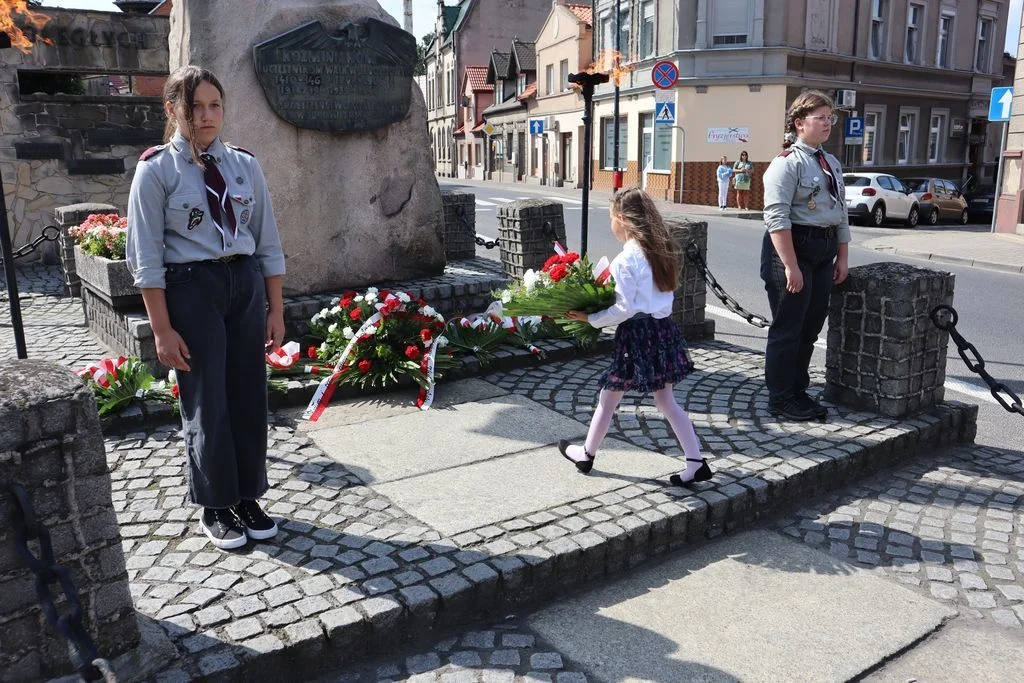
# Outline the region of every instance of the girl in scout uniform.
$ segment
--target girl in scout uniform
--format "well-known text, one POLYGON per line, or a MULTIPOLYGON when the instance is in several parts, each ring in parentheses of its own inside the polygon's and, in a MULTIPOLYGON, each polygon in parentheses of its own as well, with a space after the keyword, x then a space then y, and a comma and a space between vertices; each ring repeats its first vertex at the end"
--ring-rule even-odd
POLYGON ((285 261, 264 175, 252 153, 220 141, 225 91, 213 73, 195 66, 181 67, 167 79, 163 97, 168 120, 164 144, 147 150, 140 158, 131 187, 128 210, 127 262, 144 300, 160 362, 176 371, 179 386, 190 499, 204 508, 200 527, 216 547, 228 549, 244 546, 248 539, 268 539, 277 533, 276 523, 264 513, 257 501, 266 491, 267 411, 265 347, 281 343, 284 333, 281 277, 285 272, 285 261))
POLYGON ((835 157, 821 149, 836 121, 831 99, 819 91, 806 91, 795 99, 787 112, 786 129, 795 138, 771 163, 764 176, 764 218, 767 229, 762 246, 760 273, 765 285, 773 318, 766 346, 765 375, 771 413, 789 420, 825 419, 827 410, 808 396, 810 362, 814 344, 826 319, 832 287, 847 278, 850 234, 840 163, 835 157))

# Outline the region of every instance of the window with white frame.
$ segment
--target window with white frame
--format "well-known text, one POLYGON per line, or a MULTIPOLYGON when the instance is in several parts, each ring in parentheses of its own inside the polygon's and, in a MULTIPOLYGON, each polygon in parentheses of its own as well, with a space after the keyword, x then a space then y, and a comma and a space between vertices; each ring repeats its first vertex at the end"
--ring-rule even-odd
POLYGON ((879 143, 879 132, 881 128, 882 118, 882 112, 867 110, 864 116, 864 130, 861 161, 863 165, 872 165, 876 163, 877 155, 877 150, 879 143))
POLYGON ((559 90, 564 91, 568 90, 569 86, 568 80, 569 70, 569 64, 568 59, 562 59, 559 64, 559 90))
POLYGON ((916 113, 903 111, 899 116, 899 122, 897 142, 897 163, 906 164, 911 162, 913 155, 914 138, 913 137, 916 120, 916 113))
POLYGON ((936 65, 943 68, 950 68, 951 64, 951 42, 953 38, 954 14, 944 12, 940 17, 937 44, 936 65))
POLYGON ((750 18, 753 14, 753 10, 751 0, 717 0, 711 7, 712 46, 737 45, 744 45, 748 43, 750 23, 750 18))
POLYGON ((600 21, 601 32, 600 39, 600 45, 601 51, 611 51, 614 47, 614 20, 611 14, 605 14, 600 21))
POLYGON ((545 68, 545 76, 546 86, 545 95, 552 95, 554 92, 554 64, 548 64, 545 68))
POLYGON ((924 6, 916 3, 910 3, 908 6, 906 36, 905 57, 906 63, 913 64, 918 64, 920 60, 921 46, 921 29, 924 13, 924 6))
MULTIPOLYGON (((604 117, 602 121, 602 147, 601 164, 604 169, 613 169, 615 145, 614 141, 615 121, 614 117, 604 117)), ((628 143, 628 134, 627 117, 619 116, 619 137, 618 154, 619 168, 625 168, 627 163, 628 143)))
POLYGON ((612 48, 621 52, 621 59, 623 62, 628 61, 628 57, 631 53, 630 44, 630 13, 628 8, 620 10, 620 23, 618 28, 619 34, 619 45, 612 48))
POLYGON ((655 2, 652 0, 647 0, 641 3, 640 37, 639 56, 642 58, 647 58, 653 56, 655 52, 655 2))
POLYGON ((991 19, 984 18, 979 20, 977 36, 977 48, 976 61, 975 65, 978 72, 987 73, 989 69, 993 23, 991 19))
POLYGON ((520 94, 524 92, 527 86, 527 75, 524 73, 520 73, 517 78, 517 93, 520 94))
POLYGON ((944 113, 932 113, 930 120, 928 150, 928 160, 930 163, 939 162, 945 155, 945 139, 944 134, 946 126, 946 119, 947 115, 944 113))
POLYGON ((887 32, 888 0, 872 0, 871 11, 871 28, 870 33, 869 56, 873 59, 884 59, 886 54, 887 40, 887 32))

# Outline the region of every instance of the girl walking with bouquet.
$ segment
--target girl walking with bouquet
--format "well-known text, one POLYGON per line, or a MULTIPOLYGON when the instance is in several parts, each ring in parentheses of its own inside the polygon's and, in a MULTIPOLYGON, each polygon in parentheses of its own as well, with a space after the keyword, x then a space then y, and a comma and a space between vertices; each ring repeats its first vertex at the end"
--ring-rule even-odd
POLYGON ((615 303, 609 308, 589 315, 577 310, 568 311, 567 318, 588 323, 597 328, 618 324, 611 365, 599 380, 600 397, 583 446, 560 440, 559 451, 583 474, 590 472, 616 409, 625 391, 652 392, 656 406, 669 423, 685 454, 686 468, 670 477, 670 483, 679 486, 710 479, 712 471, 701 455, 700 445, 691 421, 674 396, 672 387, 694 369, 683 337, 675 322, 671 320, 674 291, 678 287, 680 259, 664 221, 650 197, 637 187, 618 192, 612 200, 610 210, 612 234, 625 245, 609 266, 615 283, 615 303))
POLYGON ((136 285, 141 290, 161 364, 176 369, 187 462, 187 478, 191 502, 204 507, 200 528, 217 548, 241 548, 250 539, 270 539, 278 528, 256 501, 267 491, 267 390, 264 347, 279 347, 284 334, 282 283, 285 261, 264 175, 255 157, 244 149, 220 141, 224 112, 224 89, 212 72, 186 65, 167 77, 163 99, 168 121, 164 144, 147 150, 141 157, 130 189, 126 257, 136 285))

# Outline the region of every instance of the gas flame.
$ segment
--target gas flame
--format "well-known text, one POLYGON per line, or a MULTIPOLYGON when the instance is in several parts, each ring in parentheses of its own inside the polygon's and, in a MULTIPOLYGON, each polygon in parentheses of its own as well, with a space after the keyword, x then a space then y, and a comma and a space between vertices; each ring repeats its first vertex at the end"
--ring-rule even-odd
POLYGON ((607 72, 613 82, 617 85, 621 85, 622 78, 627 73, 636 69, 635 65, 622 65, 623 54, 615 50, 603 50, 597 54, 596 60, 592 63, 588 69, 588 73, 603 72, 607 72))
MULTIPOLYGON (((20 15, 24 17, 23 23, 34 28, 37 33, 50 21, 50 17, 30 9, 27 4, 27 0, 0 0, 0 33, 5 33, 10 42, 10 47, 15 47, 27 54, 31 52, 32 42, 15 22, 15 15, 20 15)), ((47 43, 52 42, 47 39, 43 39, 47 43)))

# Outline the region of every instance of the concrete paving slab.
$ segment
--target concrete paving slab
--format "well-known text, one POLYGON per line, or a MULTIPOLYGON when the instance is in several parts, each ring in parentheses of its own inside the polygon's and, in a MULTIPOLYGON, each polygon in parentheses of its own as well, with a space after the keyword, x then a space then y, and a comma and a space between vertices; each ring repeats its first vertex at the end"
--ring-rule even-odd
MULTIPOLYGON (((298 430, 307 432, 422 412, 414 405, 418 393, 417 389, 392 391, 374 396, 346 399, 333 401, 316 422, 303 420, 298 423, 298 430)), ((509 393, 489 382, 479 379, 471 378, 438 385, 431 410, 442 411, 459 404, 478 401, 504 395, 509 393)), ((295 414, 302 415, 303 407, 295 410, 295 414)))
POLYGON ((906 683, 911 680, 920 683, 935 683, 949 681, 970 681, 974 683, 1004 683, 1012 681, 1024 681, 1024 633, 1019 629, 1009 629, 986 621, 960 618, 953 621, 905 654, 864 679, 865 683, 906 683))
POLYGON ((573 653, 592 681, 655 681, 662 683, 689 681, 846 681, 933 631, 956 611, 894 583, 769 531, 751 531, 711 543, 616 583, 540 611, 528 618, 529 623, 558 650, 573 653))
POLYGON ((497 523, 627 486, 635 481, 666 476, 681 469, 681 464, 675 458, 637 448, 613 439, 606 439, 591 474, 584 477, 551 446, 380 485, 373 485, 374 491, 389 498, 393 503, 441 533, 451 535, 497 523))
POLYGON ((471 403, 461 403, 442 409, 434 409, 310 432, 311 438, 328 456, 340 463, 367 484, 376 484, 403 479, 555 443, 561 438, 578 438, 585 435, 587 426, 520 395, 511 394, 471 403))

